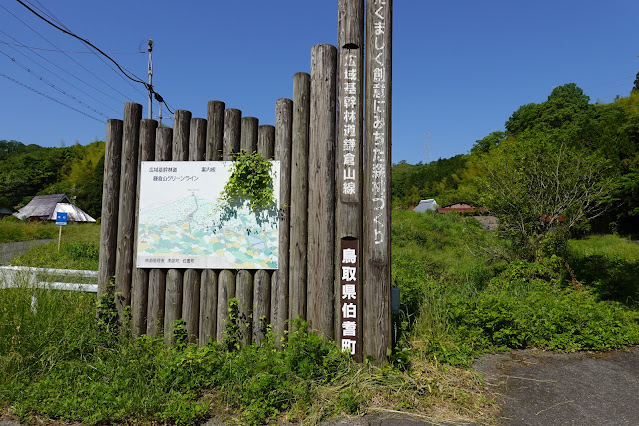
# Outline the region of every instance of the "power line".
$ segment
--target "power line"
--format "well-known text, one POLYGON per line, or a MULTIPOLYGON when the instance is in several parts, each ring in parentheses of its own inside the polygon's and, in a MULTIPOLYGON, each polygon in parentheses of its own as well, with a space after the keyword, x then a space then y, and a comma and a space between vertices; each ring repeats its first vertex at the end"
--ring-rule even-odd
POLYGON ((66 34, 78 39, 97 51, 108 59, 128 78, 143 85, 150 93, 157 95, 156 98, 159 102, 163 102, 169 111, 173 113, 169 107, 159 94, 153 89, 153 87, 136 76, 132 73, 133 77, 130 76, 116 61, 96 46, 87 40, 60 26, 54 23, 37 12, 27 5, 21 0, 16 0, 22 5, 34 14, 52 26, 65 33, 66 34))
POLYGON ((40 91, 1 72, 0 71, 0 76, 5 78, 42 96, 59 104, 88 117, 101 123, 103 123, 103 121, 86 113, 75 108, 63 102, 56 99, 51 96, 40 91))
MULTIPOLYGON (((117 99, 109 94, 93 86, 89 83, 80 78, 61 67, 42 55, 37 52, 33 51, 31 52, 67 74, 91 88, 110 98, 115 101, 119 104, 123 104, 122 100, 117 99)), ((80 89, 75 87, 80 91, 86 94, 93 99, 105 106, 113 110, 114 109, 100 100, 88 94, 80 89)), ((7 33, 0 29, 0 33, 4 34, 18 43, 19 41, 7 33)), ((66 82, 63 78, 58 76, 54 73, 51 70, 47 69, 51 74, 55 75, 62 80, 66 82)), ((17 52, 24 56, 37 63, 36 61, 20 52, 17 52)), ((68 82, 66 83, 74 87, 71 83, 68 82)), ((125 97, 125 101, 128 99, 125 97)), ((45 67, 39 64, 40 66, 45 67)))
POLYGON ((86 108, 108 119, 109 117, 105 114, 97 110, 89 105, 78 99, 74 96, 59 88, 49 81, 35 72, 4 52, 0 50, 0 54, 7 56, 10 60, 23 69, 54 89, 66 96, 72 99, 82 105, 86 108))
MULTIPOLYGON (((122 96, 126 99, 129 99, 130 97, 124 94, 115 88, 98 76, 78 62, 73 58, 64 52, 63 54, 79 66, 99 80, 122 96)), ((44 40, 51 45, 57 49, 60 49, 45 37, 22 20, 2 5, 0 6, 20 22, 44 40)), ((24 5, 20 0, 17 1, 24 5)), ((25 5, 27 8, 29 7, 25 5)))
MULTIPOLYGON (((0 44, 4 44, 6 45, 19 47, 26 48, 30 50, 38 50, 43 51, 63 53, 76 54, 95 54, 95 51, 68 51, 57 49, 50 49, 32 46, 28 46, 20 43, 11 43, 0 41, 0 44)), ((147 52, 140 51, 136 52, 111 52, 108 54, 115 55, 143 54, 147 52)))

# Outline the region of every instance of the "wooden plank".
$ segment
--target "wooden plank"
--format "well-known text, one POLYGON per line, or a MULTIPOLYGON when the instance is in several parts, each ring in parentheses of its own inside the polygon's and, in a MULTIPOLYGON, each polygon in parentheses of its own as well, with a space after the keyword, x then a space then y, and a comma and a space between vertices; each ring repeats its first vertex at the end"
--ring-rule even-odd
POLYGON ((173 136, 172 159, 174 161, 187 161, 189 157, 189 144, 190 124, 192 115, 191 112, 184 110, 176 110, 174 114, 173 127, 173 136))
POLYGON ((275 127, 271 125, 261 125, 258 127, 257 150, 258 154, 259 153, 264 157, 268 159, 274 159, 275 141, 275 127))
POLYGON ((118 228, 117 224, 118 216, 121 157, 123 130, 123 120, 109 119, 107 123, 105 150, 102 202, 100 248, 98 282, 98 299, 109 292, 113 294, 114 288, 109 288, 110 282, 114 279, 116 266, 117 234, 118 228))
POLYGON ((266 270, 259 270, 255 272, 254 283, 253 304, 252 323, 252 341, 259 345, 265 339, 267 327, 269 323, 270 309, 270 286, 271 280, 269 274, 266 270))
POLYGON ((148 306, 147 310, 148 314, 146 334, 152 337, 158 337, 162 336, 163 331, 165 303, 166 277, 165 270, 159 269, 152 269, 149 273, 149 285, 148 306))
MULTIPOLYGON (((364 49, 364 0, 338 0, 338 62, 337 85, 337 127, 336 174, 337 178, 336 189, 336 209, 335 226, 336 230, 335 283, 335 337, 337 345, 341 345, 342 323, 341 309, 344 302, 341 297, 341 275, 342 275, 340 250, 343 238, 356 238, 358 242, 357 253, 361 253, 362 219, 363 149, 363 113, 364 49)), ((362 320, 361 303, 359 303, 355 318, 349 318, 349 322, 355 321, 357 338, 348 340, 362 342, 362 320)), ((356 294, 359 301, 362 297, 362 278, 357 276, 356 294)), ((355 360, 361 360, 362 344, 355 346, 355 360)), ((362 271, 358 264, 357 270, 362 271)))
POLYGON ((258 132, 259 122, 257 118, 253 117, 242 117, 241 124, 240 150, 250 154, 256 152, 257 148, 258 132))
POLYGON ((230 161, 233 159, 233 155, 239 152, 240 148, 241 116, 241 111, 237 109, 226 109, 224 119, 223 155, 223 161, 230 161))
MULTIPOLYGON (((131 302, 131 316, 132 334, 136 337, 146 333, 147 325, 148 290, 149 286, 148 275, 150 270, 142 268, 135 268, 133 274, 131 302)), ((138 176, 140 176, 142 161, 152 161, 155 157, 155 141, 156 131, 158 124, 156 120, 143 119, 140 124, 140 138, 138 160, 139 158, 138 176)), ((137 237, 140 190, 140 183, 138 179, 136 195, 134 239, 134 247, 133 254, 134 258, 133 267, 137 264, 137 255, 138 237, 137 237)))
POLYGON ((293 110, 293 100, 281 98, 276 101, 275 152, 275 160, 280 161, 280 195, 278 261, 278 270, 271 275, 271 310, 270 321, 278 344, 284 336, 284 332, 287 328, 289 296, 289 262, 291 185, 291 157, 293 110))
POLYGON ((293 81, 294 107, 293 114, 291 160, 291 192, 290 215, 289 284, 289 318, 293 320, 299 316, 307 318, 307 302, 306 298, 307 288, 307 230, 308 218, 307 214, 308 200, 308 142, 310 115, 310 75, 306 73, 295 73, 293 81))
MULTIPOLYGON (((152 269, 149 273, 149 286, 147 316, 147 335, 154 337, 158 337, 162 335, 163 331, 164 317, 166 276, 166 271, 161 269, 152 269)), ((156 129, 155 161, 167 161, 171 159, 172 151, 173 129, 166 127, 156 129)))
POLYGON ((200 272, 193 269, 188 269, 184 272, 183 283, 182 316, 185 322, 186 329, 189 343, 195 343, 199 336, 200 294, 200 289, 201 285, 200 280, 200 272))
POLYGON ((202 271, 200 289, 200 305, 199 328, 199 333, 198 340, 199 346, 203 346, 216 339, 217 311, 218 279, 218 273, 213 270, 207 269, 202 271))
POLYGON ((390 244, 391 206, 390 192, 391 176, 391 140, 392 32, 392 0, 386 0, 384 4, 368 2, 366 8, 366 42, 368 47, 366 51, 365 126, 365 141, 374 141, 365 145, 364 186, 364 223, 363 230, 364 282, 363 286, 364 306, 363 328, 364 336, 364 356, 371 356, 381 363, 385 363, 387 350, 392 348, 390 296, 391 290, 391 248, 390 244))
POLYGON ((205 161, 206 139, 207 123, 206 119, 200 118, 192 118, 190 123, 189 144, 189 161, 205 161))
POLYGON ((180 271, 175 269, 169 269, 166 275, 165 308, 164 327, 164 339, 166 344, 170 346, 175 345, 176 339, 173 333, 173 330, 176 323, 182 316, 183 292, 183 286, 182 275, 180 271))
POLYGON ((216 338, 218 342, 222 342, 225 338, 226 329, 229 318, 229 314, 228 310, 229 306, 229 300, 236 297, 236 286, 235 277, 230 270, 224 270, 220 272, 218 279, 218 296, 217 315, 216 338))
POLYGON ((251 343, 252 331, 253 297, 253 277, 251 272, 247 270, 241 270, 237 272, 236 281, 236 297, 238 301, 238 311, 239 330, 240 336, 239 340, 241 346, 246 346, 251 343))
POLYGON ((120 319, 124 320, 124 308, 130 305, 130 299, 133 264, 133 234, 135 230, 135 212, 137 185, 138 157, 139 145, 139 133, 142 108, 140 104, 130 102, 125 104, 124 117, 119 197, 118 216, 118 229, 115 279, 116 285, 116 306, 120 315, 120 319))
POLYGON ((335 183, 335 160, 336 68, 337 52, 335 46, 321 44, 313 47, 311 53, 311 91, 310 114, 313 118, 309 129, 308 226, 308 256, 307 261, 308 281, 307 296, 308 300, 307 315, 311 328, 329 339, 334 338, 334 259, 335 183))
POLYGON ((206 152, 205 157, 205 161, 218 161, 222 159, 223 151, 224 129, 224 112, 225 106, 224 102, 213 100, 208 102, 207 113, 206 152))

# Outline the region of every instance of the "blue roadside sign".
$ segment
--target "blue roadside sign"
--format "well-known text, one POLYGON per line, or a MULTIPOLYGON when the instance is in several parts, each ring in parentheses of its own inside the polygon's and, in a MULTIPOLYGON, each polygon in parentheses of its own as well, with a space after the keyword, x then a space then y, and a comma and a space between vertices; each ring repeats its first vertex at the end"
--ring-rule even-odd
POLYGON ((67 219, 68 213, 64 213, 58 212, 56 214, 56 225, 61 226, 66 226, 67 224, 67 219))

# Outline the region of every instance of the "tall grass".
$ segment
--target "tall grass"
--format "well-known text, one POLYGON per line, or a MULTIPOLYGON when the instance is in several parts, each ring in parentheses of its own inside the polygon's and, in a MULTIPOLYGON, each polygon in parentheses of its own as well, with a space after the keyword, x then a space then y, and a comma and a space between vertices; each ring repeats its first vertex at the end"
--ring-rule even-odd
MULTIPOLYGON (((34 247, 24 254, 12 260, 11 264, 15 266, 23 266, 68 269, 91 270, 98 270, 99 260, 100 224, 83 224, 71 223, 62 229, 61 245, 59 253, 57 247, 58 227, 52 224, 56 232, 55 236, 56 241, 34 247)), ((30 224, 19 224, 26 227, 30 224)))
MULTIPOLYGON (((420 214, 408 211, 398 211, 393 214, 393 282, 403 290, 405 316, 410 318, 412 346, 433 359, 453 364, 469 365, 478 354, 512 348, 537 347, 557 350, 610 349, 639 343, 639 315, 634 310, 615 302, 616 298, 601 289, 615 290, 621 281, 607 282, 603 285, 574 288, 565 260, 555 257, 532 263, 507 258, 501 244, 492 233, 481 230, 474 219, 454 215, 420 214)), ((600 274, 614 277, 616 265, 627 272, 630 260, 624 253, 633 253, 634 247, 618 251, 612 247, 608 258, 626 259, 622 262, 595 263, 600 274)), ((575 267, 575 273, 583 276, 584 269, 575 267)), ((580 265, 572 259, 569 264, 580 265)))
POLYGON ((29 222, 23 222, 12 216, 8 216, 0 220, 0 243, 4 243, 13 242, 55 238, 57 235, 58 230, 54 223, 50 222, 41 222, 37 221, 29 222))

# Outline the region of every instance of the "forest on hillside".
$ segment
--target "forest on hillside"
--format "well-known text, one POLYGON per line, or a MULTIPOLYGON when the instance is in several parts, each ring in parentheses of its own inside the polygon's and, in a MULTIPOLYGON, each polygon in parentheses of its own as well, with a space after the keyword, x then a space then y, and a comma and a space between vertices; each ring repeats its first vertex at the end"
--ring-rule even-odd
POLYGON ((0 140, 0 207, 8 207, 17 209, 25 205, 36 195, 66 193, 81 208, 96 219, 101 215, 102 189, 104 162, 104 142, 97 141, 85 146, 78 144, 68 147, 55 148, 43 147, 33 144, 26 145, 17 141, 0 140))
POLYGON ((576 219, 572 230, 607 232, 638 235, 639 227, 639 87, 634 87, 628 97, 619 97, 612 103, 590 103, 589 97, 574 82, 553 89, 545 102, 525 104, 515 111, 505 124, 505 131, 495 131, 475 143, 469 153, 424 164, 413 165, 402 162, 392 167, 392 194, 394 207, 414 208, 421 199, 434 198, 441 205, 464 201, 486 206, 495 214, 501 213, 536 214, 534 204, 543 204, 540 216, 555 215, 561 222, 576 219), (586 211, 577 211, 575 206, 566 205, 572 200, 558 200, 562 196, 580 197, 587 202, 586 211))

